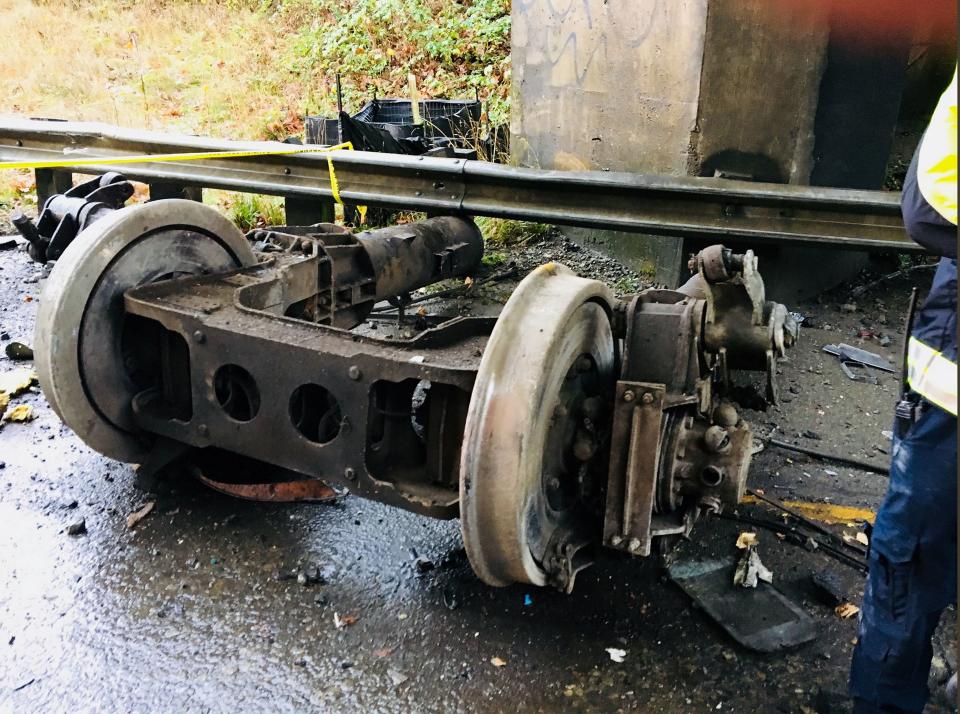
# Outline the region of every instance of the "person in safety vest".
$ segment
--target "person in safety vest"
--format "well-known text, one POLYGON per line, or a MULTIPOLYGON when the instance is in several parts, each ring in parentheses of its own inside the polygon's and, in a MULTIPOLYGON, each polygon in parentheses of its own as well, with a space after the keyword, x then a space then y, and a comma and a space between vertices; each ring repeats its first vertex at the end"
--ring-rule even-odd
MULTIPOLYGON (((909 335, 907 369, 909 390, 896 409, 889 487, 872 531, 867 582, 863 600, 858 640, 853 655, 849 685, 855 712, 922 712, 929 695, 927 683, 932 656, 931 638, 945 607, 957 597, 957 342, 957 73, 941 98, 909 168, 902 195, 902 213, 909 236, 928 251, 941 257, 931 288, 917 315, 909 335)), ((956 697, 956 674, 948 687, 956 697)))

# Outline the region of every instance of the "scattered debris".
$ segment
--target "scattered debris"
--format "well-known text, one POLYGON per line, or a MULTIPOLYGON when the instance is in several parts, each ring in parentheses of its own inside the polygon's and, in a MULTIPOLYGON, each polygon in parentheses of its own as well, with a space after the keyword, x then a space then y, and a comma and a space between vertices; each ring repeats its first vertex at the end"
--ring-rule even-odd
POLYGON ((758 540, 756 532, 741 532, 736 542, 736 547, 742 550, 757 545, 758 540))
POLYGON ((857 305, 854 303, 846 303, 840 306, 840 311, 848 313, 853 313, 857 311, 857 305))
POLYGON ((875 376, 868 373, 863 365, 855 362, 843 361, 841 364, 841 369, 848 378, 853 381, 862 382, 876 385, 880 384, 879 379, 875 376))
POLYGON ((750 545, 745 548, 745 553, 741 558, 734 572, 733 583, 738 586, 746 588, 756 588, 760 580, 771 584, 773 580, 773 573, 763 565, 757 552, 755 545, 750 545))
POLYGON ((31 347, 21 342, 9 342, 5 348, 5 352, 8 358, 19 361, 28 361, 34 359, 34 353, 31 347))
POLYGON ((380 648, 373 651, 373 655, 378 658, 385 658, 391 656, 395 649, 394 647, 386 647, 384 648, 380 648))
POLYGON ((623 663, 627 653, 626 650, 615 648, 606 648, 605 652, 606 651, 613 662, 619 663, 623 663))
POLYGON ((12 250, 18 247, 19 242, 16 238, 10 237, 11 238, 0 239, 0 251, 12 250))
POLYGON ((490 659, 490 663, 496 667, 503 667, 507 665, 507 662, 498 656, 495 656, 490 659))
POLYGON ((391 681, 394 686, 399 686, 405 683, 409 679, 406 675, 399 671, 395 669, 390 668, 387 670, 387 674, 391 681))
MULTIPOLYGON (((889 466, 876 464, 867 461, 839 455, 793 444, 770 437, 767 442, 770 445, 786 450, 804 454, 825 460, 833 461, 866 471, 883 475, 889 475, 889 466)), ((816 432, 804 432, 805 436, 816 432)))
POLYGON ((358 620, 358 616, 348 615, 341 616, 338 612, 334 612, 333 621, 337 630, 342 629, 355 624, 358 620))
POLYGON ((35 683, 36 678, 32 678, 20 684, 13 688, 13 692, 18 692, 35 683))
POLYGON ((892 373, 896 372, 896 368, 885 358, 879 354, 848 345, 849 344, 841 343, 836 345, 832 344, 825 345, 822 349, 823 352, 837 356, 843 362, 855 362, 859 364, 892 373))
POLYGON ((85 519, 81 519, 67 526, 66 533, 71 536, 83 535, 83 534, 87 533, 85 519))
POLYGON ((863 531, 859 531, 854 536, 844 531, 843 536, 844 541, 848 543, 858 543, 868 547, 869 543, 869 538, 863 531))
POLYGON ((818 598, 827 605, 831 607, 836 607, 847 601, 846 591, 843 587, 837 574, 831 571, 818 571, 811 576, 811 582, 818 598))
POLYGON ((459 601, 456 589, 451 585, 447 585, 442 592, 442 599, 445 606, 450 610, 456 610, 459 606, 459 601))
POLYGON ((805 430, 802 434, 803 437, 813 440, 822 440, 822 436, 818 433, 812 430, 805 430))
POLYGON ((13 422, 30 422, 38 416, 32 406, 28 404, 20 404, 5 412, 3 416, 4 421, 13 422))
POLYGON ((806 320, 806 316, 800 312, 792 311, 788 313, 794 320, 798 326, 802 325, 806 320))
POLYGON ((305 586, 309 586, 317 584, 325 584, 326 581, 321 572, 320 566, 314 565, 297 570, 296 580, 299 584, 305 586))
POLYGON ((847 602, 839 605, 835 608, 835 613, 843 619, 848 619, 856 615, 860 612, 860 608, 852 603, 847 602))
POLYGON ((152 512, 155 506, 155 501, 148 501, 127 516, 126 523, 128 529, 132 529, 152 512))
POLYGON ((418 556, 414 562, 414 568, 418 574, 424 574, 433 570, 435 565, 431 560, 423 556, 418 556))
POLYGON ((855 288, 850 291, 850 296, 855 298, 889 280, 905 276, 917 270, 922 270, 935 269, 938 263, 925 263, 908 267, 883 276, 876 280, 855 288))
POLYGON ((532 597, 528 594, 524 594, 523 604, 524 606, 528 607, 533 605, 533 601, 532 597))

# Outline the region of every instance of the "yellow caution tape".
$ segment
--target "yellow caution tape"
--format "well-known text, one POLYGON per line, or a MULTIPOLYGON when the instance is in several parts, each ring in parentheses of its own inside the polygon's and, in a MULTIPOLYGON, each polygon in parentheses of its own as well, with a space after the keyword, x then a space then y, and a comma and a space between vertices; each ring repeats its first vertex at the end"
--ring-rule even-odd
MULTIPOLYGON (((90 165, 105 166, 146 163, 194 161, 201 160, 238 158, 258 156, 276 156, 306 153, 328 153, 339 150, 354 150, 351 141, 328 147, 310 148, 298 145, 292 145, 288 148, 279 148, 264 150, 247 150, 204 152, 192 152, 112 157, 84 157, 78 153, 69 158, 54 160, 18 162, 0 162, 0 170, 17 169, 35 169, 68 168, 90 165)), ((343 206, 336 177, 332 156, 328 156, 327 160, 332 196, 337 203, 343 206)), ((361 218, 361 223, 365 221, 366 206, 356 206, 361 218)))

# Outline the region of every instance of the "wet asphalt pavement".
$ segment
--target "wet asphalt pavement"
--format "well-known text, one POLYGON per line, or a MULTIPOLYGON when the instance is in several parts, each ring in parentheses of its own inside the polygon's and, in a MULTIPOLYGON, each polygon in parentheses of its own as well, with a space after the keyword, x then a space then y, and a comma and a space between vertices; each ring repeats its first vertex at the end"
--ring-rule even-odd
MULTIPOLYGON (((457 521, 438 522, 351 497, 331 505, 259 505, 230 499, 186 480, 168 484, 156 496, 156 509, 131 530, 125 520, 146 498, 134 486, 134 470, 91 452, 61 424, 38 393, 19 399, 35 406, 40 416, 28 424, 5 424, 0 432, 0 703, 0 711, 32 712, 527 711, 812 712, 847 711, 843 691, 856 625, 815 600, 807 583, 813 571, 836 570, 855 603, 863 592, 861 576, 824 557, 781 543, 770 533, 760 533, 760 552, 780 588, 818 621, 819 639, 790 653, 762 655, 744 651, 664 578, 657 562, 604 553, 598 564, 580 575, 573 595, 526 587, 490 588, 477 581, 465 559, 457 521), (87 533, 69 536, 66 527, 84 518, 87 533), (626 649, 624 663, 612 662, 605 648, 626 649)), ((827 304, 809 306, 820 327, 807 330, 784 371, 786 405, 753 416, 756 431, 794 438, 807 428, 819 433, 808 445, 881 460, 897 380, 883 376, 881 386, 849 383, 818 346, 844 336, 879 311, 872 293, 857 313, 844 314, 827 304)), ((885 484, 883 478, 768 449, 755 459, 751 484, 777 497, 877 507, 885 484)), ((24 252, 0 252, 0 329, 30 344, 39 286, 24 252)), ((712 520, 699 525, 678 556, 732 554, 738 529, 732 522, 712 520)), ((937 634, 937 679, 945 679, 955 666, 952 624, 937 634)), ((907 284, 881 291, 890 325, 898 324, 907 284)), ((770 517, 771 512, 756 504, 743 512, 770 517)), ((18 366, 0 358, 0 372, 18 366)))

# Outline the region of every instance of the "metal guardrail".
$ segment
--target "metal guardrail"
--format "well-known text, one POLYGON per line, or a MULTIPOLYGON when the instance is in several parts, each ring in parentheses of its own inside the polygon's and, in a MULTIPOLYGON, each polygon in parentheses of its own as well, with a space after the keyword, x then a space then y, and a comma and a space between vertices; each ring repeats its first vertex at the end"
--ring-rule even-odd
MULTIPOLYGON (((284 196, 290 199, 330 202, 332 195, 327 158, 332 157, 342 199, 346 202, 439 213, 455 212, 563 225, 713 240, 743 240, 760 244, 770 242, 809 243, 856 249, 885 249, 911 253, 921 249, 906 236, 900 213, 898 193, 745 182, 714 178, 668 177, 599 171, 579 172, 534 170, 476 161, 345 151, 176 162, 137 162, 118 167, 89 164, 63 170, 97 174, 119 169, 129 177, 140 181, 284 196)), ((126 129, 100 124, 0 117, 0 161, 38 161, 77 158, 77 162, 119 156, 290 148, 289 144, 224 140, 126 129)))

